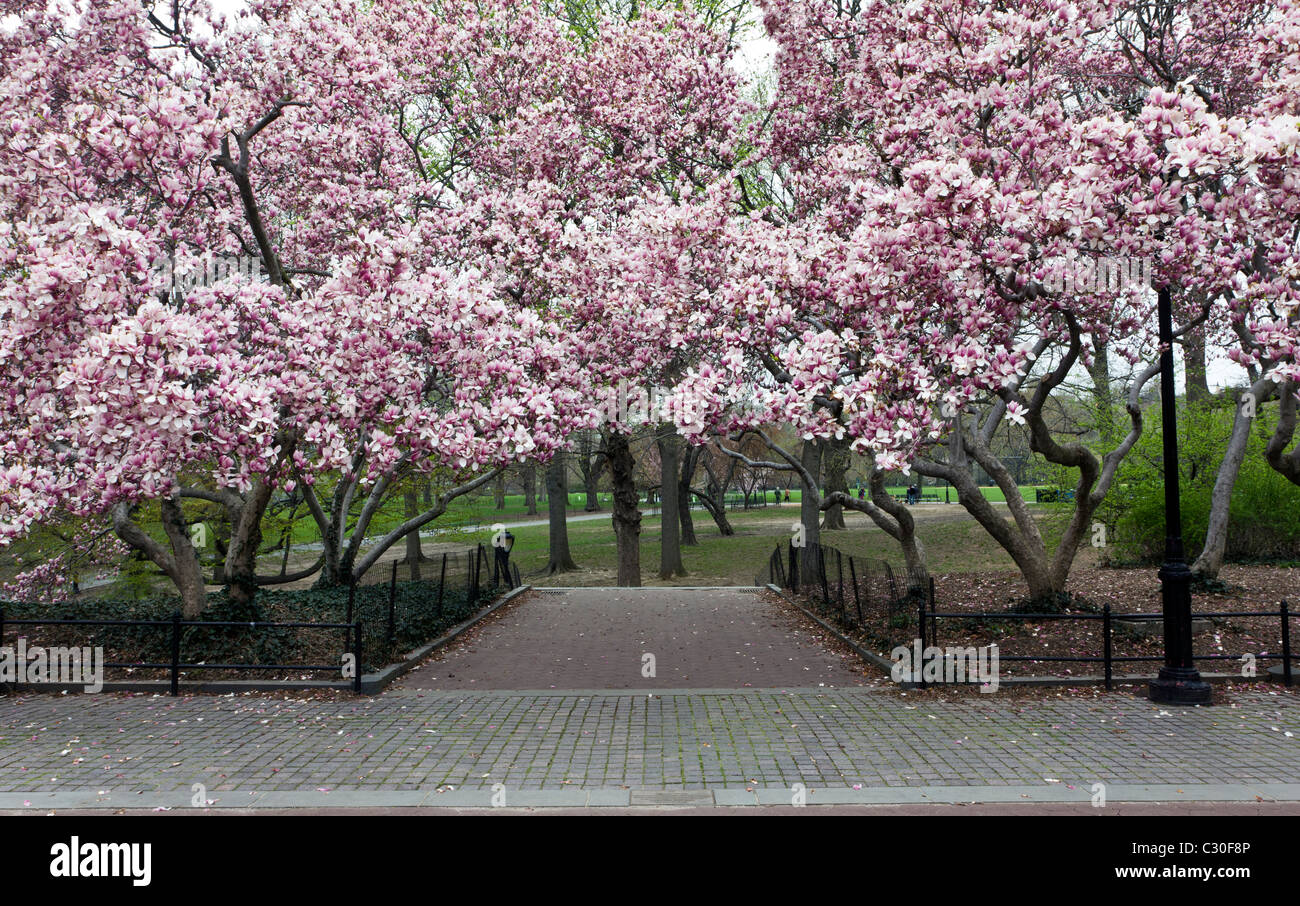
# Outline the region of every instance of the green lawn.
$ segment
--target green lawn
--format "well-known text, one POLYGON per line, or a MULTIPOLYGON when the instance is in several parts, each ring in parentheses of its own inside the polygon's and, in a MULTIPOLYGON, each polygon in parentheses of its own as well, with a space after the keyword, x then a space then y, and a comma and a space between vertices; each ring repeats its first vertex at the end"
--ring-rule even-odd
MULTIPOLYGON (((952 503, 957 503, 957 492, 941 484, 936 486, 927 485, 922 488, 924 495, 937 495, 940 500, 944 500, 946 491, 948 500, 952 503)), ((986 499, 994 502, 1005 503, 1005 494, 999 486, 982 486, 980 489, 986 499)), ((1023 499, 1030 503, 1035 502, 1035 489, 1041 487, 1046 489, 1047 485, 1026 485, 1017 487, 1023 499)), ((906 487, 892 487, 887 490, 896 495, 905 495, 906 487)))
MULTIPOLYGON (((791 503, 727 511, 737 534, 723 538, 705 510, 693 510, 699 545, 684 547, 683 556, 689 576, 669 581, 675 584, 750 584, 764 571, 773 548, 789 538, 791 525, 798 517, 799 491, 791 490, 791 503)), ((527 580, 536 584, 612 584, 617 570, 616 550, 610 519, 610 493, 600 494, 602 509, 597 519, 570 520, 568 530, 572 554, 581 572, 553 577, 544 575, 548 559, 548 529, 546 525, 518 526, 511 528, 516 540, 512 557, 527 580)), ((948 506, 924 505, 916 509, 919 536, 926 549, 931 569, 937 573, 1016 569, 1010 558, 957 503, 953 492, 948 506)), ((498 510, 490 493, 454 500, 447 514, 427 526, 445 531, 474 525, 486 528, 444 534, 439 539, 454 543, 491 542, 491 524, 546 520, 546 503, 539 500, 537 516, 528 515, 522 494, 506 495, 504 509, 498 510)), ((903 561, 898 545, 861 514, 848 512, 848 530, 823 533, 823 542, 850 555, 886 560, 896 567, 903 561)), ((660 552, 660 521, 653 507, 642 502, 641 560, 643 581, 656 583, 660 552)), ((390 500, 376 516, 369 533, 372 538, 396 526, 405 518, 401 497, 390 500)), ((316 523, 303 511, 294 525, 295 544, 319 541, 316 523)), ((1041 507, 1044 532, 1050 544, 1061 515, 1056 507, 1041 507)), ((569 493, 569 517, 584 516, 585 493, 569 493)), ((990 501, 1005 502, 1001 490, 993 487, 983 489, 990 501)), ((1034 501, 1033 485, 1020 489, 1027 501, 1034 501)), ((925 492, 943 497, 944 487, 925 487, 925 492)), ((728 495, 738 504, 740 495, 728 495)))
MULTIPOLYGON (((447 512, 427 528, 451 528, 474 525, 486 525, 547 519, 547 501, 538 500, 536 515, 528 514, 523 494, 509 494, 505 496, 503 509, 497 509, 493 496, 489 493, 454 499, 447 512)), ((372 521, 368 537, 378 536, 401 524, 406 519, 403 500, 398 496, 386 501, 372 521)), ((320 534, 317 526, 304 506, 299 508, 298 518, 294 521, 293 536, 294 544, 320 541, 320 534)), ((571 492, 568 496, 568 515, 573 516, 585 515, 586 495, 581 492, 571 492)), ((602 491, 598 496, 602 512, 608 513, 612 506, 612 493, 602 491)), ((736 493, 728 494, 729 505, 742 503, 742 496, 736 493)), ((643 511, 657 510, 657 505, 647 505, 643 498, 641 506, 643 511)), ((800 492, 791 490, 791 504, 800 501, 800 492)), ((772 498, 769 492, 768 501, 770 507, 772 498)))
MULTIPOLYGON (((799 510, 792 505, 728 513, 737 534, 723 538, 707 514, 695 513, 695 524, 699 545, 683 548, 683 558, 689 575, 672 584, 749 584, 766 571, 768 558, 778 543, 784 544, 799 510)), ((610 522, 603 519, 568 524, 571 553, 581 572, 549 577, 544 574, 548 558, 548 534, 546 526, 516 528, 512 558, 526 581, 535 584, 608 584, 617 567, 615 543, 610 522)), ((955 505, 932 517, 918 520, 918 534, 925 545, 932 571, 937 573, 1016 569, 1011 559, 975 521, 955 505)), ((886 560, 897 569, 903 562, 898 544, 859 514, 849 513, 846 531, 822 532, 822 542, 851 555, 886 560)), ((641 546, 642 578, 646 583, 657 582, 661 531, 659 517, 646 515, 642 521, 641 546)), ((1050 543, 1054 533, 1050 514, 1045 514, 1043 530, 1050 543)), ((487 540, 488 533, 482 532, 479 540, 487 540)))

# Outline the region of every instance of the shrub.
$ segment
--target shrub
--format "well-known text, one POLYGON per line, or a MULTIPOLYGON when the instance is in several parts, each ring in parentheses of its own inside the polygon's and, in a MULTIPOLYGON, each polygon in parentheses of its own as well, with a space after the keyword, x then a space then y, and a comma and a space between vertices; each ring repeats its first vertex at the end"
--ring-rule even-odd
MULTIPOLYGON (((1300 558, 1300 489, 1272 470, 1264 459, 1264 446, 1276 420, 1276 413, 1265 409, 1257 419, 1230 502, 1228 536, 1225 559, 1230 562, 1286 561, 1300 558)), ((1142 439, 1121 468, 1115 486, 1098 512, 1098 519, 1107 524, 1110 543, 1105 554, 1107 565, 1159 563, 1164 557, 1165 539, 1163 471, 1160 460, 1161 429, 1158 413, 1153 413, 1142 439)), ((1203 547, 1208 527, 1213 488, 1231 430, 1235 407, 1226 397, 1184 413, 1180 427, 1180 498, 1183 520, 1183 536, 1189 560, 1196 557, 1203 547)))

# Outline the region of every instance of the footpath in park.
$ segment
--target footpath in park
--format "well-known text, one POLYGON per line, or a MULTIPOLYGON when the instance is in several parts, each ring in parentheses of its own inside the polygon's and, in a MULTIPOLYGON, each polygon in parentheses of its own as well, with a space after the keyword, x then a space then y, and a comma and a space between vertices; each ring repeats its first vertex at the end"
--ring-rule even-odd
POLYGON ((1104 813, 1206 809, 1209 803, 1236 803, 1237 809, 1300 813, 1300 712, 1291 693, 1235 688, 1227 703, 1209 708, 1163 709, 1129 692, 1062 695, 1056 689, 1003 691, 990 695, 903 692, 836 646, 773 595, 745 589, 534 589, 500 611, 381 695, 370 698, 265 693, 221 696, 0 695, 0 810, 98 810, 189 811, 197 800, 211 810, 396 810, 423 808, 707 809, 722 806, 833 806, 859 810, 965 805, 998 813, 1029 808, 1092 813, 1098 790, 1104 790, 1104 813))

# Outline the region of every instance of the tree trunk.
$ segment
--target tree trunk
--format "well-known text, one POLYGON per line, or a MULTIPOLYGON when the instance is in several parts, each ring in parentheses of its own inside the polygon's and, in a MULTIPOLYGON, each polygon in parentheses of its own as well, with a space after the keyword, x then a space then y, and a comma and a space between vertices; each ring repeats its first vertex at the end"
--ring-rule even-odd
POLYGON ((206 606, 206 592, 199 557, 192 545, 189 531, 179 499, 164 498, 161 503, 162 521, 164 530, 175 553, 174 559, 175 571, 173 578, 181 594, 182 602, 182 615, 185 619, 196 620, 206 606))
POLYGON ((181 612, 183 619, 192 620, 198 617, 206 605, 206 593, 200 560, 193 546, 178 493, 160 500, 161 523, 171 550, 165 548, 146 533, 130 517, 130 506, 124 502, 115 506, 113 512, 114 532, 129 546, 144 553, 175 585, 181 597, 181 612))
POLYGON ((670 425, 662 430, 657 442, 661 465, 661 537, 659 578, 664 579, 686 575, 681 550, 679 496, 680 467, 682 455, 682 438, 676 431, 675 426, 670 425))
MULTIPOLYGON (((212 541, 214 552, 213 575, 211 585, 227 586, 227 572, 226 563, 229 550, 229 527, 227 519, 223 518, 213 521, 217 523, 212 532, 212 541)), ((200 559, 202 562, 202 556, 200 552, 200 559)))
POLYGON ((505 474, 503 471, 497 478, 494 484, 494 506, 496 510, 505 510, 505 505, 506 489, 505 474))
MULTIPOLYGON (((815 574, 817 562, 814 547, 820 544, 820 490, 815 484, 810 487, 804 479, 802 485, 800 512, 800 522, 803 528, 806 544, 801 553, 800 572, 805 582, 815 574)), ((822 455, 822 444, 815 440, 805 440, 802 445, 800 458, 801 464, 815 482, 820 474, 822 455)))
POLYGON ((1274 385, 1272 381, 1260 379, 1247 392, 1251 398, 1249 405, 1242 399, 1237 405, 1232 429, 1224 455, 1218 469, 1211 497, 1211 504, 1204 547, 1192 565, 1190 570, 1201 579, 1217 578, 1223 566, 1229 528, 1231 497, 1249 442, 1251 428, 1260 407, 1271 397, 1274 385))
POLYGON ((709 459, 701 457, 708 479, 707 487, 704 492, 694 488, 694 493, 701 501, 715 522, 722 536, 730 536, 736 534, 726 515, 726 492, 738 468, 739 461, 734 459, 729 460, 725 479, 720 479, 715 473, 709 459))
POLYGON ((523 468, 523 473, 525 504, 527 515, 534 516, 538 515, 537 496, 537 469, 535 463, 530 462, 523 468))
POLYGON ((1094 403, 1096 409, 1097 433, 1104 443, 1109 443, 1112 439, 1116 429, 1115 401, 1109 364, 1109 354, 1108 345, 1099 342, 1094 351, 1094 359, 1089 371, 1092 380, 1094 403))
POLYGON ((255 481, 249 492, 241 497, 234 490, 230 490, 231 504, 226 507, 231 527, 231 535, 226 556, 226 577, 228 594, 233 603, 248 607, 252 606, 257 591, 257 558, 263 541, 262 520, 270 503, 274 488, 270 483, 260 479, 255 481))
POLYGON ((1185 337, 1183 344, 1184 367, 1186 387, 1186 399, 1189 406, 1196 406, 1210 400, 1211 394, 1208 383, 1207 369, 1205 324, 1201 324, 1190 331, 1185 337))
POLYGON ((593 449, 593 437, 591 432, 583 431, 580 437, 579 464, 586 499, 584 509, 587 513, 601 510, 599 499, 599 480, 606 464, 604 453, 593 449))
MULTIPOLYGON (((839 492, 847 494, 848 490, 846 475, 849 464, 848 437, 840 441, 828 441, 823 443, 826 493, 830 495, 839 492)), ((846 529, 842 505, 835 504, 825 510, 821 528, 825 531, 846 529)))
POLYGON ((899 503, 885 487, 883 473, 873 470, 869 483, 870 499, 856 500, 846 492, 836 492, 837 502, 846 507, 865 513, 880 528, 901 546, 911 585, 923 585, 928 582, 929 575, 924 547, 915 532, 915 524, 909 507, 899 503))
POLYGON ((637 587, 641 586, 639 540, 641 516, 639 509, 639 496, 636 489, 634 476, 635 462, 630 449, 630 437, 620 432, 610 431, 606 440, 606 447, 611 476, 614 503, 612 520, 616 539, 618 563, 618 586, 637 587))
POLYGON ((726 515, 725 501, 722 497, 704 493, 697 489, 693 493, 701 502, 714 521, 721 536, 731 536, 735 534, 734 528, 730 523, 726 515))
POLYGON ((1278 425, 1268 443, 1266 449, 1266 458, 1271 468, 1293 484, 1300 485, 1300 446, 1287 453, 1287 448, 1291 443, 1295 433, 1297 420, 1296 382, 1287 380, 1280 389, 1281 402, 1278 425))
POLYGON ((1030 599, 1044 599, 1061 590, 1054 585, 1046 550, 1036 529, 1009 525, 1002 513, 995 509, 983 494, 971 473, 966 467, 919 460, 913 466, 919 474, 948 480, 957 493, 958 501, 1003 548, 1012 557, 1026 582, 1030 599))
POLYGON ((567 474, 566 453, 562 450, 556 453, 546 468, 546 482, 549 528, 549 547, 548 574, 562 573, 579 569, 571 556, 567 531, 567 474))
MULTIPOLYGON (((924 546, 915 533, 915 523, 910 509, 896 500, 884 487, 883 474, 877 471, 873 474, 870 485, 870 493, 872 502, 885 513, 892 517, 898 533, 892 535, 902 548, 906 567, 912 582, 926 582, 929 578, 928 566, 926 562, 924 546)), ((876 521, 884 529, 882 522, 876 521)))
POLYGON ((313 587, 318 588, 328 588, 346 584, 346 578, 342 570, 341 561, 341 538, 333 523, 321 528, 321 541, 324 557, 324 562, 322 570, 313 587))
MULTIPOLYGON (((417 581, 421 579, 420 562, 425 559, 422 552, 419 528, 405 535, 406 553, 405 562, 409 567, 411 581, 417 581)), ((408 520, 417 516, 420 511, 416 489, 413 488, 403 493, 405 515, 408 520)))
POLYGON ((689 546, 699 545, 696 537, 691 510, 691 484, 704 448, 700 446, 689 446, 684 452, 682 462, 681 475, 678 485, 678 504, 681 532, 681 544, 689 546))

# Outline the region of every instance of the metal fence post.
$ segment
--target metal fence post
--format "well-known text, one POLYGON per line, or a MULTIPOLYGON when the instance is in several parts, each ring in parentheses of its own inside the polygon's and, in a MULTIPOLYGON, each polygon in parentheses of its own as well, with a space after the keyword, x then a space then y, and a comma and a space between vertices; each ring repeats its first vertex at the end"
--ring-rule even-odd
POLYGON ((469 566, 470 573, 468 581, 469 589, 469 599, 473 602, 477 602, 479 591, 478 560, 478 548, 476 547, 473 551, 468 552, 469 566))
POLYGON ((180 653, 180 643, 181 615, 180 611, 174 611, 171 620, 172 628, 171 645, 170 692, 172 696, 178 696, 180 653))
POLYGON ((792 539, 789 543, 789 578, 791 590, 797 593, 799 588, 798 555, 792 539))
POLYGON ((447 554, 443 552, 437 598, 437 612, 440 620, 443 616, 443 596, 444 592, 447 562, 447 554))
POLYGON ((354 692, 361 693, 362 663, 363 644, 362 639, 362 622, 358 620, 354 623, 353 630, 354 634, 353 641, 353 653, 355 664, 355 668, 353 684, 354 692))
MULTIPOLYGON (((930 576, 928 586, 928 599, 929 610, 932 616, 936 612, 935 599, 935 584, 933 576, 930 576)), ((938 646, 937 627, 938 623, 937 619, 932 619, 931 624, 932 644, 937 647, 938 646)))
POLYGON ((863 621, 863 617, 859 592, 857 576, 853 558, 850 554, 849 560, 850 576, 855 602, 855 606, 858 624, 861 625, 863 621))
POLYGON ((840 616, 842 622, 847 622, 845 610, 845 605, 843 575, 843 560, 842 553, 838 550, 836 550, 837 573, 840 616))
POLYGON ((1284 684, 1290 687, 1293 683, 1293 676, 1291 656, 1290 623, 1288 603, 1284 599, 1280 605, 1280 610, 1282 625, 1282 644, 1284 684))
MULTIPOLYGON (((918 605, 918 639, 920 640, 922 648, 922 661, 924 658, 924 649, 926 641, 926 603, 922 600, 918 605)), ((919 685, 923 688, 925 687, 924 670, 924 663, 920 664, 914 664, 913 667, 919 677, 919 685)))
POLYGON ((817 551, 817 565, 823 596, 823 606, 828 608, 830 603, 824 549, 822 545, 818 544, 817 551))
POLYGON ((1112 613, 1110 604, 1106 603, 1103 608, 1104 677, 1106 690, 1110 691, 1112 687, 1113 672, 1112 657, 1112 613))
POLYGON ((393 563, 390 580, 388 608, 387 635, 386 639, 388 646, 392 645, 395 632, 395 607, 397 570, 398 564, 396 560, 393 563))
MULTIPOLYGON (((348 599, 346 609, 345 620, 344 622, 350 625, 354 622, 353 616, 356 590, 356 581, 355 576, 349 576, 349 582, 348 599)), ((351 647, 350 629, 345 635, 345 649, 351 647)))

